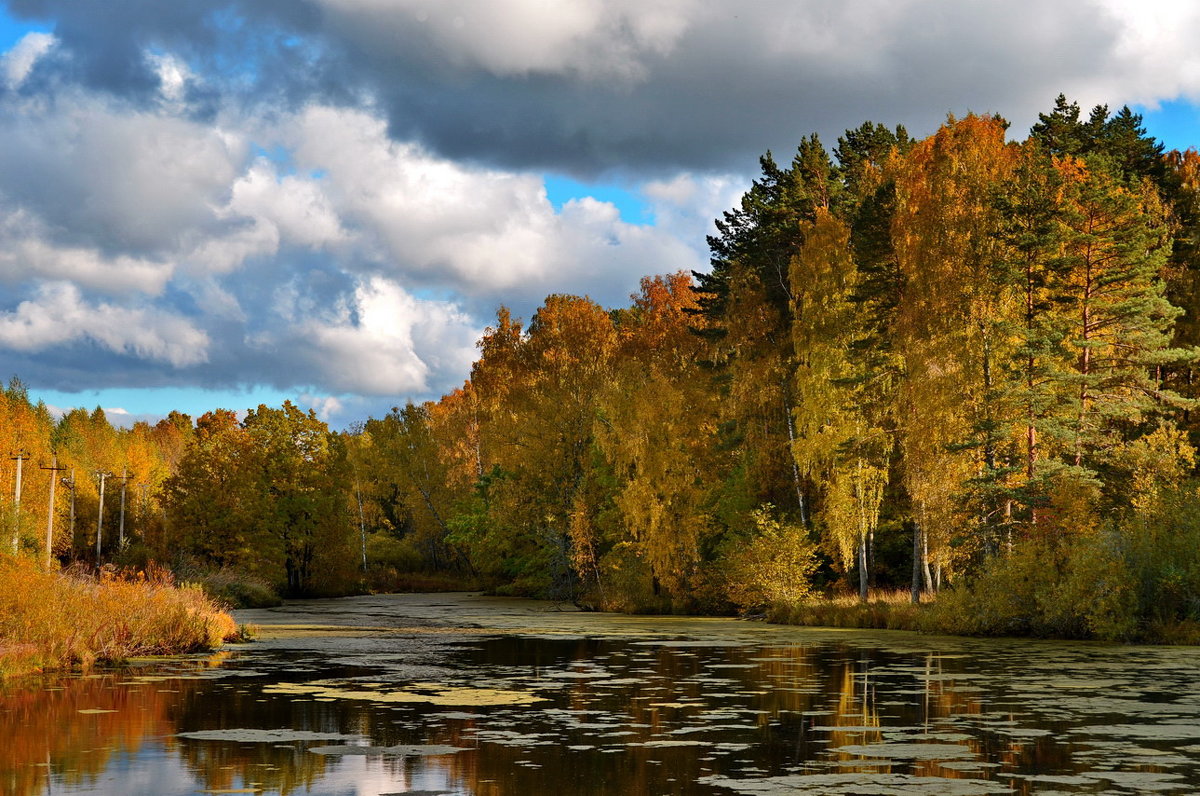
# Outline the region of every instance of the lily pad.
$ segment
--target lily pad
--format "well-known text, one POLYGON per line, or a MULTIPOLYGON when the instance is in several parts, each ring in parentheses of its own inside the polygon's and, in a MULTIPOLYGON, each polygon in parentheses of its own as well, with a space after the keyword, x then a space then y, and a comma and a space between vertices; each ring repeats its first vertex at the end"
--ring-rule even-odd
POLYGON ((866 757, 879 757, 908 760, 939 760, 970 757, 974 757, 975 753, 968 747, 955 744, 885 742, 873 744, 840 746, 831 751, 866 757))
POLYGON ((286 729, 226 729, 206 730, 178 733, 176 737, 192 740, 252 743, 267 743, 332 740, 358 740, 361 736, 344 734, 337 732, 326 732, 286 729))
POLYGON ((452 754, 463 751, 469 751, 469 748, 434 744, 430 745, 363 746, 343 745, 320 746, 308 748, 310 753, 332 756, 433 756, 452 754))

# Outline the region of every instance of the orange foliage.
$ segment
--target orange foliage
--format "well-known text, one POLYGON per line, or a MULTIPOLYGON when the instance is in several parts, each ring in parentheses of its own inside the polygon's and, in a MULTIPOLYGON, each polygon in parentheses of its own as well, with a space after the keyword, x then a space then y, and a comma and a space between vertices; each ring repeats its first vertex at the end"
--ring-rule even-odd
POLYGON ((100 580, 41 570, 25 558, 0 557, 0 674, 7 668, 54 668, 122 660, 141 655, 172 654, 213 648, 237 634, 237 624, 195 586, 176 587, 166 575, 148 578, 143 572, 129 579, 106 575, 100 580))

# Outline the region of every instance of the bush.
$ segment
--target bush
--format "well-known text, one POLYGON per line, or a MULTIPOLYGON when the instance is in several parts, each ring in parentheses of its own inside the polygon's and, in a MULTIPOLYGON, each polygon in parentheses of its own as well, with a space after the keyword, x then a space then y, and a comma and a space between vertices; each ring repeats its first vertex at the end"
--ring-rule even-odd
POLYGON ((1195 628, 1200 627, 1200 501, 1193 486, 1158 491, 1140 510, 1130 510, 1095 532, 1075 537, 1027 540, 1017 545, 1013 552, 992 558, 974 581, 942 594, 928 617, 929 628, 943 632, 984 635, 1025 635, 1117 641, 1178 642, 1196 637, 1195 628))
POLYGON ((727 575, 727 593, 730 600, 743 609, 764 609, 770 606, 785 606, 797 604, 812 594, 811 578, 817 566, 816 550, 803 526, 783 522, 775 517, 772 506, 765 505, 750 513, 755 528, 749 538, 740 539, 726 550, 723 556, 727 575))

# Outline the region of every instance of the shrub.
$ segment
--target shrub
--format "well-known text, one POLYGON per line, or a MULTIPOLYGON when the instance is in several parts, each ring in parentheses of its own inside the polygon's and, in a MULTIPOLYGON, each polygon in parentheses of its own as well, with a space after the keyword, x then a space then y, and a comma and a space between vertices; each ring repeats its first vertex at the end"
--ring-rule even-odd
POLYGON ((769 504, 752 511, 751 518, 755 527, 749 538, 740 540, 725 552, 728 597, 735 604, 745 609, 761 609, 770 606, 795 605, 812 594, 811 578, 818 564, 815 548, 803 526, 783 522, 776 518, 769 504))

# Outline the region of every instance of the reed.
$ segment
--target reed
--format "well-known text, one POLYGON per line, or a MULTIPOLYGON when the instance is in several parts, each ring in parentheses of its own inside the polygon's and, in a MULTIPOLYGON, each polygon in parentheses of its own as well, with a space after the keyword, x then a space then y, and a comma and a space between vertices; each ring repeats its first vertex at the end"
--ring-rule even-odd
POLYGON ((237 623, 197 586, 177 586, 166 571, 139 572, 127 577, 103 572, 100 578, 77 572, 44 571, 27 559, 0 556, 0 676, 45 669, 89 667, 96 663, 116 662, 139 656, 175 654, 211 649, 238 635, 237 623))

